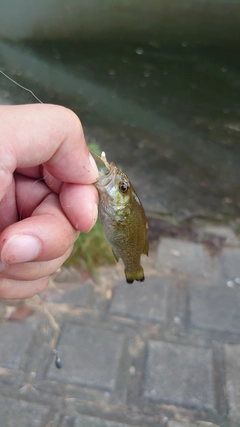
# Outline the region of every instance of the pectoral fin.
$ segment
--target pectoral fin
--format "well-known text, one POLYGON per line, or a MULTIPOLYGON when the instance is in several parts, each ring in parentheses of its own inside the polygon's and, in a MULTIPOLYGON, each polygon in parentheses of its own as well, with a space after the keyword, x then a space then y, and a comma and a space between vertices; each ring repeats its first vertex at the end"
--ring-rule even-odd
POLYGON ((114 253, 113 248, 112 251, 114 258, 116 261, 117 263, 119 261, 119 257, 114 253))

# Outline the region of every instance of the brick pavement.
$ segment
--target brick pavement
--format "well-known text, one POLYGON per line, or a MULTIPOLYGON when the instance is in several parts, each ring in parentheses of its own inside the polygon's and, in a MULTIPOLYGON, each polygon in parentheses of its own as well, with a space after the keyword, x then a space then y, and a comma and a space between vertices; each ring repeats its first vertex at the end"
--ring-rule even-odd
POLYGON ((225 246, 213 255, 204 244, 162 237, 155 254, 151 255, 154 265, 146 265, 146 280, 143 284, 135 283, 130 286, 125 283, 122 269, 118 266, 101 270, 98 283, 83 280, 75 269, 62 270, 43 295, 44 304, 59 324, 61 331, 57 333, 57 347, 62 363, 62 369, 55 368, 51 345, 56 335, 41 307, 34 299, 26 302, 35 312, 22 321, 10 320, 0 323, 0 379, 1 383, 0 398, 1 427, 147 427, 201 427, 217 425, 223 427, 240 427, 240 250, 238 246, 225 246))

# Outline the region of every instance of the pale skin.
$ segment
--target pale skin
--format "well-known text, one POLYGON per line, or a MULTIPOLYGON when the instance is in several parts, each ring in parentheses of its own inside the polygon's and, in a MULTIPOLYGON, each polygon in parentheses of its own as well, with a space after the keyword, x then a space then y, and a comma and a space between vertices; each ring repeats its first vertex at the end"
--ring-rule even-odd
POLYGON ((81 231, 87 232, 93 227, 97 218, 98 195, 93 183, 97 180, 98 172, 96 165, 87 148, 81 124, 76 115, 71 111, 63 107, 43 104, 17 106, 0 106, 0 252, 0 298, 28 298, 40 292, 46 286, 49 276, 59 268, 69 256, 72 250, 74 242, 81 231))

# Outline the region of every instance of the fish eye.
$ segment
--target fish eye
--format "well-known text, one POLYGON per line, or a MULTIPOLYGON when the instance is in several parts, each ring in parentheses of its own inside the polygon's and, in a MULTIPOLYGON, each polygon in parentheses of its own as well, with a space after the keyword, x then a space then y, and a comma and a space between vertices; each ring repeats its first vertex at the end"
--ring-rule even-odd
POLYGON ((119 189, 122 193, 126 193, 127 192, 129 187, 128 186, 126 182, 122 181, 122 183, 121 181, 119 185, 119 189))

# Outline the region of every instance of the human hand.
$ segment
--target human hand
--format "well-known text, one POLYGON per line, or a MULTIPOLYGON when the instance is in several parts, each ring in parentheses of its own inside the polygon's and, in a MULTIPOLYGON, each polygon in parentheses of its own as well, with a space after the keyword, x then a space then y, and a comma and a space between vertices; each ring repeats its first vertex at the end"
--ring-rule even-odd
POLYGON ((70 255, 74 242, 78 236, 80 231, 89 231, 95 223, 97 218, 98 195, 93 183, 97 180, 98 172, 96 165, 86 145, 80 121, 74 113, 64 107, 42 104, 17 106, 0 106, 0 230, 0 298, 27 298, 41 291, 47 284, 49 275, 58 269, 70 255))

